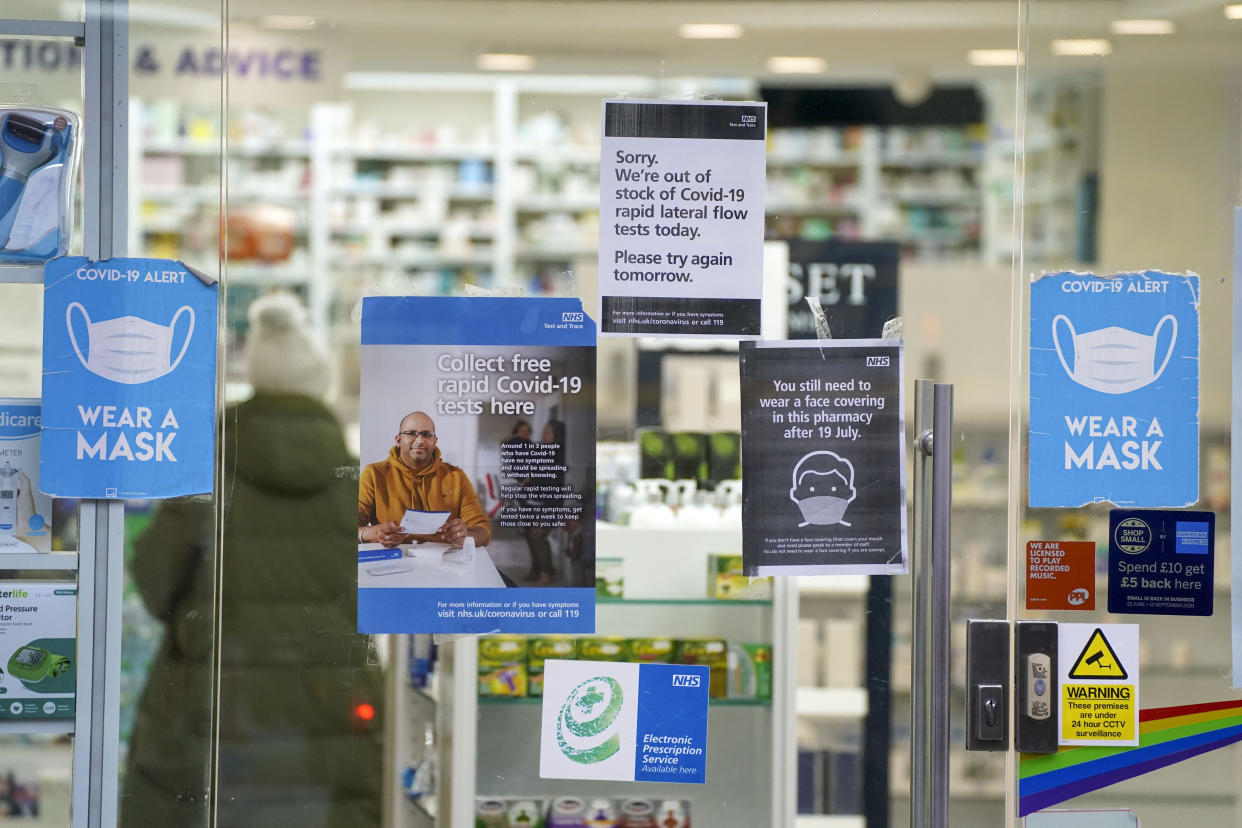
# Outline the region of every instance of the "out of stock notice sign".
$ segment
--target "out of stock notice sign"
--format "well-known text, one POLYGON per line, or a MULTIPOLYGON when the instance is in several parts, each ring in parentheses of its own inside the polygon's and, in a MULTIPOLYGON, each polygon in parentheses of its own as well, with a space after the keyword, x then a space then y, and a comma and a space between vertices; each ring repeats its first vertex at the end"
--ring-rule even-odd
POLYGON ((707 101, 606 100, 603 105, 599 257, 601 334, 758 338, 763 265, 766 104, 707 101))

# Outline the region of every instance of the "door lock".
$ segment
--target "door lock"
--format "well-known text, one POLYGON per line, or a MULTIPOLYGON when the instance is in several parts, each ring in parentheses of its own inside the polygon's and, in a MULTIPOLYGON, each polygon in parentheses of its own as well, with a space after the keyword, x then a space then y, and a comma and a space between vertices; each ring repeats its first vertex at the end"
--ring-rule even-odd
POLYGON ((967 750, 1004 751, 1009 748, 1008 722, 1010 630, 1008 622, 996 620, 968 620, 967 625, 967 702, 968 710, 966 744, 967 750))

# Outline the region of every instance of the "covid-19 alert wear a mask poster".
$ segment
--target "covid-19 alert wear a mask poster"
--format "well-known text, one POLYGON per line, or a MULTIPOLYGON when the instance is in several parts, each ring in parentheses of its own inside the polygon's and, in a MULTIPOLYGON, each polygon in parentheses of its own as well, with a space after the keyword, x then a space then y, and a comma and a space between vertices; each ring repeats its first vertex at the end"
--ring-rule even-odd
POLYGON ((62 497, 152 499, 211 492, 213 477, 216 387, 217 287, 174 260, 124 258, 92 261, 80 256, 52 260, 45 266, 42 427, 40 486, 49 495, 62 497))
POLYGON ((595 536, 595 324, 575 299, 370 297, 363 299, 362 321, 358 543, 358 624, 364 633, 594 632, 595 536))
POLYGON ((899 340, 829 340, 756 343, 740 353, 742 420, 743 506, 743 554, 745 571, 752 575, 820 574, 892 574, 906 571, 905 446, 902 400, 903 346, 899 340))
POLYGON ((1198 501, 1199 469, 1199 276, 1148 271, 1101 278, 1092 274, 1058 273, 1037 278, 1031 283, 1030 356, 1029 490, 1031 507, 1076 507, 1096 501, 1131 507, 1186 507, 1198 501))

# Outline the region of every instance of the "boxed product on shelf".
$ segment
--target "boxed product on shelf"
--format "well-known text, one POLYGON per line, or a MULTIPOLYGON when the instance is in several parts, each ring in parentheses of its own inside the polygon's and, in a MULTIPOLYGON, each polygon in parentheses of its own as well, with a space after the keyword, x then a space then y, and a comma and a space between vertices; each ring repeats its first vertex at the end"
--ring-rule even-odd
POLYGON ((704 665, 709 667, 709 697, 715 699, 727 698, 727 671, 728 667, 727 644, 723 639, 688 639, 678 641, 675 652, 674 663, 692 665, 704 665))
POLYGON ((728 648, 728 697, 742 699, 770 699, 772 695, 772 646, 768 644, 750 643, 729 643, 728 648))
POLYGON ((475 806, 475 828, 538 828, 542 826, 549 828, 690 828, 692 800, 672 798, 558 796, 549 801, 539 797, 478 797, 475 806))
POLYGON ((547 659, 575 659, 575 638, 568 636, 543 636, 531 638, 528 643, 527 657, 528 691, 530 696, 539 697, 543 696, 543 682, 544 664, 547 659))
POLYGON ((620 598, 624 596, 624 561, 620 558, 597 558, 595 569, 595 586, 597 598, 620 598))
POLYGON ((577 642, 577 658, 581 660, 588 660, 610 662, 628 661, 628 639, 618 636, 595 636, 579 638, 577 642))
POLYGON ((708 463, 708 478, 713 485, 725 480, 741 479, 741 436, 739 431, 713 432, 708 439, 709 454, 708 463))
POLYGON ((638 439, 639 449, 639 477, 646 479, 674 479, 673 457, 674 453, 673 435, 660 429, 647 429, 640 431, 638 439))
POLYGON ((772 596, 772 579, 768 577, 751 577, 744 574, 742 554, 710 554, 708 558, 708 597, 724 600, 770 600, 772 596))
POLYGON ((510 635, 481 637, 478 644, 478 687, 480 696, 501 696, 524 697, 528 694, 528 675, 527 664, 528 642, 524 636, 510 635))
POLYGON ((821 686, 819 634, 820 626, 816 619, 799 618, 797 628, 796 662, 797 666, 797 685, 801 687, 821 686))
POLYGON ((706 485, 709 477, 709 456, 710 452, 708 435, 695 432, 677 432, 672 434, 673 442, 673 480, 695 480, 701 485, 706 485))
POLYGON ((862 763, 860 752, 847 750, 800 750, 798 751, 797 812, 803 814, 849 815, 862 813, 862 763))
POLYGON ((42 263, 68 252, 74 212, 73 187, 77 178, 75 168, 79 120, 76 114, 67 110, 25 106, 0 106, 0 160, 4 172, 0 179, 0 265, 28 265, 42 263))
POLYGON ((628 646, 630 661, 642 663, 668 663, 672 661, 675 655, 676 643, 673 638, 656 637, 654 638, 640 638, 630 639, 628 646))
POLYGON ((545 816, 548 806, 547 800, 539 797, 501 799, 500 798, 476 798, 475 821, 476 828, 542 828, 546 825, 545 816))
POLYGON ((856 687, 861 685, 863 677, 863 652, 862 648, 863 632, 860 622, 856 619, 844 618, 840 619, 828 619, 823 622, 822 644, 823 648, 822 660, 824 685, 830 687, 856 687))

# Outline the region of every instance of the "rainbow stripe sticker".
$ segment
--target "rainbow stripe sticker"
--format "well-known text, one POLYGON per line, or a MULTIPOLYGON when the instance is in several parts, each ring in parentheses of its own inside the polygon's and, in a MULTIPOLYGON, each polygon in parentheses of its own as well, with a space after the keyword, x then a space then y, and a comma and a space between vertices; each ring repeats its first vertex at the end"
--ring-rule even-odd
POLYGON ((1024 816, 1085 794, 1231 744, 1242 741, 1242 701, 1226 701, 1139 710, 1139 743, 1137 747, 1067 747, 1054 754, 1041 755, 1027 754, 1022 757, 1019 768, 1019 816, 1024 816))

